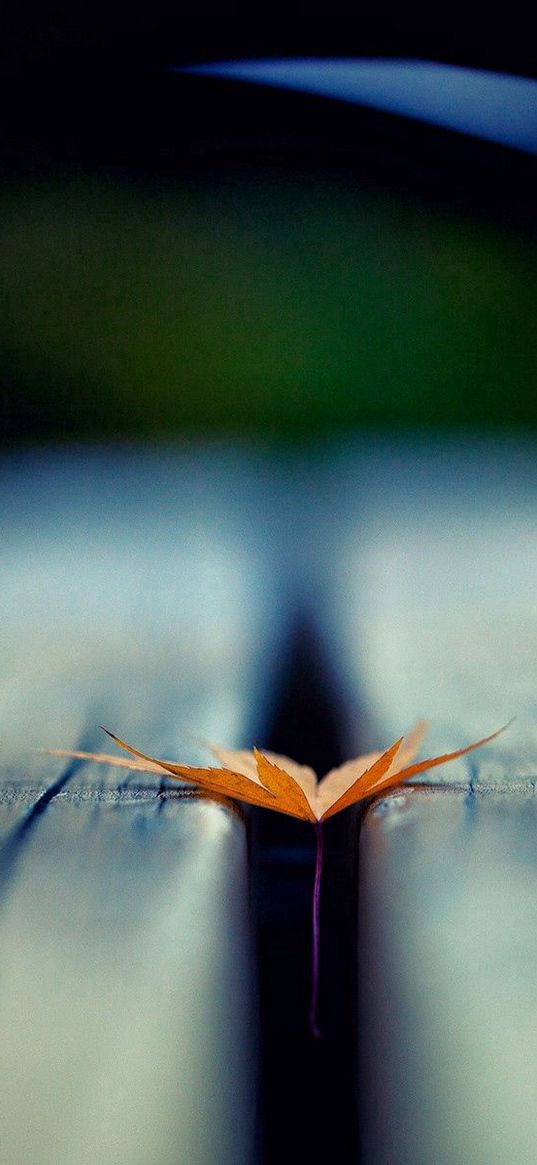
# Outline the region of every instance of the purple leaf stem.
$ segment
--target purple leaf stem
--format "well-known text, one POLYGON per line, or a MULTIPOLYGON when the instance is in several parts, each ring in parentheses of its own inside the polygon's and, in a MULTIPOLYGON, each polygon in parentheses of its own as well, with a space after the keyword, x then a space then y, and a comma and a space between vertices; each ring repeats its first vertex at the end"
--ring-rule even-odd
POLYGON ((320 956, 320 896, 323 855, 323 823, 320 821, 315 823, 316 843, 316 861, 312 903, 312 954, 311 977, 311 991, 309 1015, 309 1027, 313 1038, 319 1039, 321 1035, 318 1025, 319 968, 320 956))

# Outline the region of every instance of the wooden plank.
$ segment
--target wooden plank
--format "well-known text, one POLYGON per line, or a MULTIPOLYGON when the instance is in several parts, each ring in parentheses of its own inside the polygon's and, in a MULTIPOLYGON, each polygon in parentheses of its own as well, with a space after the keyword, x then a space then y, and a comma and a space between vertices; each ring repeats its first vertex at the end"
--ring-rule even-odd
POLYGON ((0 709, 3 763, 23 779, 41 778, 44 764, 32 757, 32 748, 102 744, 97 725, 102 722, 148 751, 200 756, 191 736, 230 743, 252 733, 284 626, 285 600, 279 570, 281 548, 276 515, 279 495, 272 460, 231 449, 204 450, 195 446, 184 450, 66 449, 12 455, 0 462, 0 490, 4 511, 1 569, 2 617, 0 625, 0 709))
POLYGON ((69 449, 16 453, 0 462, 0 487, 5 515, 0 577, 0 714, 3 726, 0 789, 0 1094, 3 1159, 17 1165, 89 1163, 235 1165, 251 1162, 256 1136, 254 987, 252 982, 245 827, 235 810, 187 794, 173 781, 39 755, 38 747, 102 749, 101 722, 154 754, 210 763, 194 737, 240 746, 258 729, 284 624, 277 508, 273 461, 231 449, 192 448, 181 450, 69 449))
POLYGON ((479 789, 472 794, 444 789, 411 791, 388 797, 368 812, 361 833, 359 961, 360 972, 361 1160, 366 1165, 504 1165, 508 1161, 533 1165, 537 1138, 537 1112, 534 1102, 537 1086, 537 1016, 534 1003, 537 984, 537 805, 534 784, 507 792, 479 789))
MULTIPOLYGON (((437 751, 476 739, 516 716, 518 721, 489 755, 501 781, 504 770, 511 777, 531 775, 535 759, 535 695, 537 684, 537 450, 531 442, 470 440, 359 441, 342 452, 324 453, 323 462, 329 463, 317 526, 325 549, 322 556, 309 551, 316 591, 323 597, 316 610, 340 677, 350 739, 359 727, 362 743, 373 748, 396 738, 421 715, 432 722, 426 749, 437 751)), ((435 780, 465 779, 476 756, 433 774, 435 780)))
MULTIPOLYGON (((364 747, 385 746, 423 716, 432 726, 421 755, 432 755, 469 743, 516 716, 516 723, 488 748, 422 776, 422 789, 387 796, 367 813, 360 840, 358 963, 360 988, 359 1053, 361 1076, 358 1117, 365 1165, 503 1165, 507 1160, 527 1165, 535 1161, 537 1064, 534 998, 537 993, 537 863, 535 692, 537 681, 537 456, 531 442, 465 440, 358 443, 332 462, 325 496, 324 557, 315 567, 326 640, 339 667, 351 749, 359 727, 364 747)), ((357 844, 350 820, 349 845, 357 844)))
POLYGON ((252 1071, 252 1003, 244 826, 233 810, 170 791, 163 799, 150 789, 118 796, 107 792, 80 799, 66 791, 58 795, 26 837, 3 901, 0 982, 2 1154, 5 1161, 68 1165, 73 1162, 175 1165, 178 1160, 204 1163, 250 1161, 253 1150, 255 1077, 252 1071))

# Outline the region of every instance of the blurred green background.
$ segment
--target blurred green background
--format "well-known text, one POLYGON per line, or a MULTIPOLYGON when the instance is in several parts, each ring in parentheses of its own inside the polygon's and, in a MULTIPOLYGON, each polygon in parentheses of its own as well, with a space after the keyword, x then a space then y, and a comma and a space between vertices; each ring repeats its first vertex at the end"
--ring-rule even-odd
POLYGON ((135 11, 125 0, 98 0, 89 7, 6 0, 0 47, 0 317, 1 437, 4 443, 55 438, 179 436, 183 434, 253 433, 294 440, 364 426, 536 427, 535 371, 537 158, 343 102, 186 75, 168 68, 202 61, 273 56, 418 58, 537 77, 532 23, 510 13, 460 14, 454 9, 424 11, 417 5, 303 7, 302 0, 220 4, 211 0, 181 6, 162 0, 135 11))
POLYGON ((154 184, 117 173, 55 172, 5 184, 0 198, 1 292, 0 344, 5 388, 4 436, 172 435, 187 431, 258 431, 279 437, 297 437, 360 425, 533 425, 537 421, 536 370, 537 269, 534 240, 512 229, 427 205, 411 195, 366 190, 335 175, 245 170, 223 181, 191 179, 154 184))
POLYGON ((170 70, 139 59, 128 65, 110 31, 109 49, 68 51, 67 32, 56 62, 46 58, 37 70, 19 50, 17 90, 5 71, 6 119, 0 129, 0 360, 2 391, 1 431, 4 442, 110 436, 128 438, 242 433, 292 441, 364 427, 536 427, 537 157, 347 102, 170 70))

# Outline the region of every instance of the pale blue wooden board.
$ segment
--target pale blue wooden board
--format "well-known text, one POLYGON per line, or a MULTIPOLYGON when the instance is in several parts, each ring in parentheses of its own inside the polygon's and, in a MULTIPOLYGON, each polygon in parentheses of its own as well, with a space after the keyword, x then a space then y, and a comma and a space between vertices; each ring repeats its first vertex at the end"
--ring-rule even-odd
POLYGON ((197 738, 240 746, 264 726, 286 615, 279 491, 272 458, 235 447, 61 448, 13 453, 0 461, 0 493, 2 505, 0 714, 2 729, 0 772, 0 1091, 3 1155, 12 1165, 84 1163, 250 1165, 257 1146, 255 985, 252 969, 245 824, 235 811, 185 793, 171 780, 43 756, 38 747, 115 750, 97 726, 102 722, 148 752, 210 764, 197 738))
POLYGON ((537 1088, 537 1016, 535 1005, 537 982, 537 802, 533 783, 508 792, 478 791, 472 795, 447 789, 409 791, 387 798, 368 813, 361 833, 359 958, 360 980, 360 1122, 363 1165, 503 1165, 507 1162, 534 1165, 537 1134, 535 1095, 537 1088))
POLYGON ((4 763, 16 764, 21 776, 35 777, 45 771, 29 750, 38 747, 104 746, 106 739, 97 728, 101 722, 144 749, 199 758, 201 752, 192 737, 237 744, 262 723, 279 639, 285 630, 278 482, 271 459, 235 448, 133 449, 112 446, 108 448, 69 448, 17 454, 0 461, 0 495, 2 502, 0 714, 4 763))
POLYGON ((366 713, 369 748, 390 743, 422 716, 432 725, 424 754, 469 743, 517 717, 509 732, 488 750, 434 772, 431 780, 463 780, 483 766, 486 779, 530 778, 537 770, 537 447, 530 440, 438 437, 364 440, 323 451, 324 491, 317 501, 317 537, 323 537, 323 556, 310 549, 312 588, 326 643, 340 675, 350 740, 365 723, 355 716, 358 709, 366 713))
POLYGON ((358 1049, 362 1074, 356 1108, 365 1165, 503 1165, 509 1160, 528 1165, 535 1162, 537 1065, 534 999, 537 993, 537 798, 537 448, 531 441, 437 438, 361 441, 323 451, 325 493, 316 503, 326 554, 321 558, 310 551, 318 612, 332 660, 339 670, 349 738, 374 748, 389 744, 422 716, 432 723, 422 756, 457 748, 518 717, 505 736, 479 752, 418 778, 434 786, 387 796, 368 812, 360 836, 358 967, 360 990, 358 1049))
POLYGON ((181 1160, 208 1165, 252 1161, 255 1138, 254 1000, 247 902, 245 830, 233 811, 175 793, 163 802, 150 790, 117 798, 107 794, 78 800, 66 791, 53 800, 25 840, 10 873, 1 906, 0 982, 2 1155, 6 1161, 66 1165, 73 1162, 176 1165, 181 1160))

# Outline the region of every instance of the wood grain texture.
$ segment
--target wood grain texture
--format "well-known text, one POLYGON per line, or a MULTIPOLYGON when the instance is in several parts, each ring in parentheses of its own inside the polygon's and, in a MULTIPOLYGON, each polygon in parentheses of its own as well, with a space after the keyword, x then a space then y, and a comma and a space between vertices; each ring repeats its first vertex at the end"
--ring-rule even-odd
POLYGON ((537 1090, 537 1017, 534 1003, 537 984, 537 800, 533 783, 502 792, 493 787, 473 792, 437 788, 408 791, 384 799, 371 809, 362 828, 360 847, 360 917, 359 940, 360 992, 361 1134, 364 1165, 477 1165, 534 1164, 537 1120, 534 1098, 537 1090))
POLYGON ((325 634, 341 670, 349 733, 354 733, 353 709, 367 708, 366 745, 380 746, 422 715, 432 724, 419 755, 424 757, 467 744, 516 716, 516 723, 488 747, 417 779, 423 786, 386 795, 366 815, 360 838, 358 965, 360 992, 359 1025, 360 1090, 357 1109, 364 1165, 477 1165, 534 1164, 536 1139, 537 1037, 534 1002, 537 992, 537 452, 531 442, 439 439, 359 442, 333 460, 325 502, 326 559, 316 565, 325 634), (329 519, 336 497, 341 499, 339 525, 329 519))
POLYGON ((233 449, 125 449, 108 447, 14 453, 0 461, 0 488, 4 515, 0 581, 0 718, 2 729, 0 776, 0 1098, 3 1159, 15 1165, 122 1165, 178 1165, 248 1165, 254 1153, 256 1064, 255 989, 252 980, 245 826, 237 810, 193 794, 165 779, 41 755, 38 748, 110 748, 98 725, 104 723, 153 752, 200 764, 210 759, 193 737, 238 746, 260 726, 280 636, 284 633, 276 484, 272 485, 272 463, 233 449))
POLYGON ((60 1165, 82 1162, 174 1165, 179 1160, 207 1163, 249 1161, 253 1150, 255 1077, 252 1036, 253 1007, 248 922, 244 825, 233 811, 191 796, 137 789, 120 795, 61 792, 22 839, 5 888, 1 915, 0 982, 2 1149, 5 1160, 60 1165))

